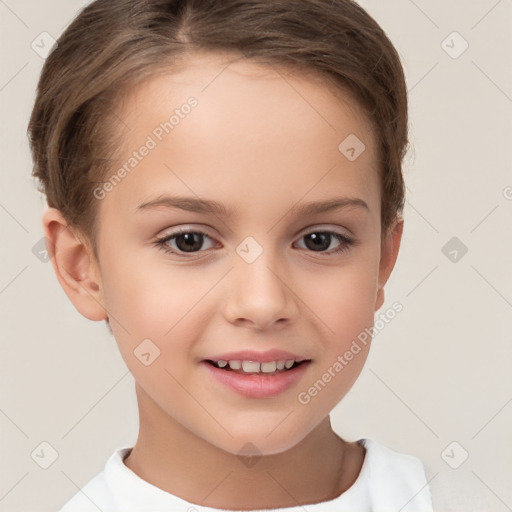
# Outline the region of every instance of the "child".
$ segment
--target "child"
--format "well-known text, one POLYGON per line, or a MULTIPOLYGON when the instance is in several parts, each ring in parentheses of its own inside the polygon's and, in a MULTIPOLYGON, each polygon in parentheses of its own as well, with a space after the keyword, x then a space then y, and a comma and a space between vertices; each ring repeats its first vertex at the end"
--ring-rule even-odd
POLYGON ((384 303, 384 286, 395 264, 401 239, 404 192, 401 164, 407 146, 407 97, 402 67, 395 49, 376 22, 352 0, 98 0, 87 6, 67 29, 44 64, 29 128, 35 175, 41 181, 49 206, 43 216, 44 231, 58 281, 79 312, 91 320, 106 320, 135 382, 141 424, 136 445, 117 449, 102 471, 65 504, 61 512, 268 510, 429 512, 433 509, 421 461, 390 450, 373 440, 344 441, 331 428, 329 413, 351 388, 361 371, 369 349, 374 314, 384 303))

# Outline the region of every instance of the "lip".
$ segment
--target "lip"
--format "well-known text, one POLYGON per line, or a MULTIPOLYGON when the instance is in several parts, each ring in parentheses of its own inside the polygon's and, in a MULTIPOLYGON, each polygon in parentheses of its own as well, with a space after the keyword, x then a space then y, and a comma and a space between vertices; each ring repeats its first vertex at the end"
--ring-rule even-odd
POLYGON ((223 360, 227 361, 234 360, 242 360, 258 362, 268 362, 282 360, 289 360, 293 359, 297 361, 301 361, 311 359, 306 357, 289 352, 278 349, 270 349, 265 352, 249 350, 243 350, 213 356, 204 359, 214 361, 223 360))
MULTIPOLYGON (((256 374, 242 374, 218 368, 205 360, 200 363, 209 373, 215 380, 248 398, 269 398, 274 397, 288 390, 298 383, 311 363, 311 360, 304 361, 296 367, 286 371, 274 375, 256 374)), ((295 357, 290 357, 287 359, 292 359, 295 357)))

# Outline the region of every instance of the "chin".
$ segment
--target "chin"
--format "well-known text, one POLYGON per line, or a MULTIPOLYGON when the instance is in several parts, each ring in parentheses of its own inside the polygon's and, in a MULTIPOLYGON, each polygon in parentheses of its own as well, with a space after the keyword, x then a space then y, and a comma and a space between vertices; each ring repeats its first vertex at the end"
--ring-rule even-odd
POLYGON ((214 439, 211 440, 212 444, 225 451, 234 455, 241 456, 263 456, 274 455, 288 451, 298 444, 308 433, 307 431, 301 432, 291 432, 278 423, 274 424, 271 428, 266 426, 271 424, 262 420, 259 422, 267 428, 250 431, 245 428, 243 434, 227 428, 233 437, 224 437, 224 440, 214 439))

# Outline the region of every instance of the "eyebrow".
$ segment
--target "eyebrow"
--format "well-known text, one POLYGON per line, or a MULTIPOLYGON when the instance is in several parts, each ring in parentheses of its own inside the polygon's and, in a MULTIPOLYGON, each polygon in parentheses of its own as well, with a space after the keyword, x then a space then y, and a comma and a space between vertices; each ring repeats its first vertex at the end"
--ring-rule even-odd
MULTIPOLYGON (((231 217, 237 212, 216 201, 190 197, 164 195, 143 203, 137 207, 137 211, 146 210, 160 207, 175 208, 198 213, 212 214, 227 217, 231 217)), ((369 211, 367 203, 363 200, 359 198, 343 197, 338 197, 327 200, 305 203, 297 203, 289 210, 288 214, 294 216, 308 216, 339 209, 356 208, 361 208, 369 211)))
POLYGON ((306 216, 313 215, 339 209, 357 208, 361 208, 369 211, 369 207, 365 201, 359 198, 341 197, 323 201, 304 203, 298 203, 291 208, 289 214, 300 216, 298 215, 306 216))
POLYGON ((146 210, 160 207, 175 208, 193 212, 212 214, 229 217, 233 215, 233 211, 226 208, 223 204, 216 201, 191 197, 173 196, 169 196, 160 196, 152 200, 145 202, 138 206, 137 210, 146 210))

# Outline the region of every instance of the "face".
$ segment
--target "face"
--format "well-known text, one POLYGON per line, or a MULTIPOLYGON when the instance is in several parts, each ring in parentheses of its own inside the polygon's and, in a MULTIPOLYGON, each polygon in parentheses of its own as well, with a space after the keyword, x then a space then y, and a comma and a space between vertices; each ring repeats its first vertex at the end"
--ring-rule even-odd
POLYGON ((277 453, 293 447, 322 422, 358 377, 367 355, 368 343, 349 361, 343 357, 363 330, 372 326, 382 278, 381 257, 380 190, 375 142, 370 123, 347 93, 332 90, 315 79, 217 55, 197 55, 182 72, 159 75, 136 90, 117 113, 124 126, 122 156, 112 168, 109 184, 96 192, 99 207, 98 256, 102 300, 124 361, 137 381, 140 412, 158 409, 161 421, 182 426, 209 443, 235 454, 249 441, 263 454, 277 453), (274 361, 297 359, 305 362, 276 374, 245 374, 215 367, 206 361, 259 359, 272 371, 274 361), (351 144, 338 146, 353 133, 365 146, 351 144), (252 350, 255 354, 233 354, 252 350))

